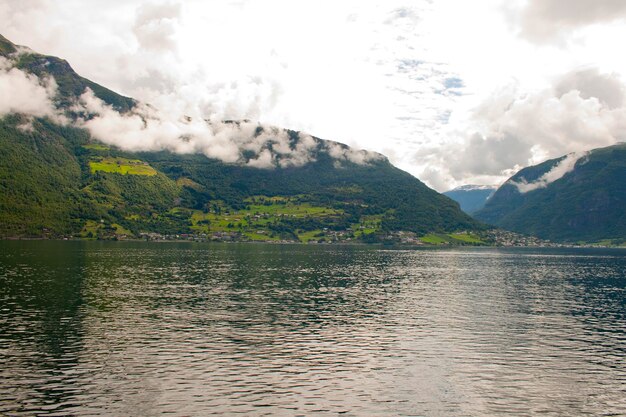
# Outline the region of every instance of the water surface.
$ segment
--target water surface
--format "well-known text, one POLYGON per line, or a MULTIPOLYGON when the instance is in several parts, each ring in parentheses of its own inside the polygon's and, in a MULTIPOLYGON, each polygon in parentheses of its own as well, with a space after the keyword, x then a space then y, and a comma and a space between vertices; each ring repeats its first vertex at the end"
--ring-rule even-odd
POLYGON ((48 242, 0 242, 0 415, 194 415, 286 415, 414 416, 467 415, 626 415, 626 251, 614 250, 383 250, 378 248, 251 244, 48 242))

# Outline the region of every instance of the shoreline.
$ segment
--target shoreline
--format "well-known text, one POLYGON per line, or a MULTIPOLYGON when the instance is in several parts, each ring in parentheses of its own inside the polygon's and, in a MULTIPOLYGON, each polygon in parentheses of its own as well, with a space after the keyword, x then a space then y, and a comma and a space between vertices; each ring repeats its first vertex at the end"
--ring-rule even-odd
POLYGON ((348 246, 369 247, 391 249, 440 249, 463 248, 493 248, 491 249, 506 248, 555 249, 561 248, 566 249, 626 249, 626 245, 621 246, 609 245, 583 244, 573 244, 552 242, 544 244, 527 245, 477 244, 431 244, 423 243, 419 244, 399 243, 386 244, 384 243, 370 243, 354 241, 324 242, 272 241, 205 240, 185 239, 139 239, 135 238, 113 239, 65 238, 28 237, 1 237, 0 242, 32 241, 69 242, 108 242, 122 243, 126 242, 133 243, 178 243, 233 244, 291 245, 306 246, 320 246, 324 247, 339 246, 348 246))

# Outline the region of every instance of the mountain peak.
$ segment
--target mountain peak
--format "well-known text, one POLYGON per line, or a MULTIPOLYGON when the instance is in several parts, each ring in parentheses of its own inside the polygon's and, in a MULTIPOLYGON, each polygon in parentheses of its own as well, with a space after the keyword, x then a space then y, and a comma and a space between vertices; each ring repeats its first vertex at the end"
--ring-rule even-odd
POLYGON ((16 52, 17 50, 16 45, 0 34, 0 55, 5 56, 16 52))
POLYGON ((461 191, 466 191, 485 190, 494 190, 498 188, 498 186, 496 185, 481 185, 470 184, 466 185, 462 185, 448 191, 446 192, 461 191))

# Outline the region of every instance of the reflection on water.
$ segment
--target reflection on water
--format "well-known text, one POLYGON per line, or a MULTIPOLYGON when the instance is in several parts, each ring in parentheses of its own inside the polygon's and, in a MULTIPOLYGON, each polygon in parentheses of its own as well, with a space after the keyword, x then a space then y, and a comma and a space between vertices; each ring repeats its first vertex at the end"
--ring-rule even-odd
POLYGON ((614 415, 626 412, 626 251, 451 250, 392 251, 360 247, 69 242, 0 242, 0 415, 152 415, 170 412, 176 415, 400 415, 614 415))

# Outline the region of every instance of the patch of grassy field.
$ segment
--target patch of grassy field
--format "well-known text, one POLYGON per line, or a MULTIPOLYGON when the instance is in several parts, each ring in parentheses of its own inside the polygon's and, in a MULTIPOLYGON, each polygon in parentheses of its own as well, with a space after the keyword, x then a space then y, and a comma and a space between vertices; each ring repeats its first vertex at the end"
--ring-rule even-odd
POLYGON ((340 210, 318 206, 313 206, 308 203, 298 203, 289 202, 282 204, 275 204, 267 205, 251 204, 249 210, 244 210, 252 215, 259 214, 261 215, 266 214, 272 216, 286 216, 299 217, 312 216, 319 217, 340 215, 344 213, 340 210))
POLYGON ((242 233, 245 237, 252 241, 275 241, 279 240, 279 237, 273 236, 269 234, 265 233, 260 233, 253 231, 246 231, 242 233))
POLYGON ((608 247, 626 247, 626 242, 622 239, 602 239, 602 240, 590 242, 585 241, 581 241, 577 242, 578 244, 585 245, 594 245, 608 247))
POLYGON ((186 187, 191 188, 197 191, 201 191, 204 187, 190 179, 185 177, 181 177, 176 180, 177 185, 186 187))
POLYGON ((323 233, 323 231, 321 230, 314 230, 312 231, 302 232, 297 234, 299 240, 305 243, 307 243, 312 240, 316 240, 316 241, 324 237, 325 236, 317 236, 323 233))
POLYGON ((241 212, 226 213, 222 214, 210 213, 204 213, 198 210, 194 210, 191 215, 192 229, 199 232, 203 232, 207 233, 212 232, 219 232, 236 231, 249 225, 244 216, 241 212))
POLYGON ((115 236, 131 236, 134 234, 122 226, 116 223, 108 225, 104 223, 93 220, 87 220, 83 228, 79 234, 80 238, 93 239, 100 237, 101 238, 111 238, 115 236))
POLYGON ((449 240, 446 235, 434 234, 431 233, 419 238, 423 243, 435 245, 440 245, 449 243, 449 240))
POLYGON ((112 225, 115 230, 115 234, 117 235, 121 235, 132 236, 133 234, 132 232, 126 229, 122 226, 116 223, 113 223, 112 225))
POLYGON ((156 170, 141 160, 132 160, 124 158, 118 158, 108 157, 106 158, 99 158, 89 162, 91 172, 94 173, 98 171, 112 173, 116 173, 124 175, 138 175, 153 176, 157 174, 156 170))
POLYGON ((449 234, 431 233, 419 238, 423 243, 434 245, 457 244, 471 244, 480 245, 485 243, 477 237, 473 235, 463 232, 465 233, 453 233, 449 234))
POLYGON ((93 220, 87 220, 83 228, 80 233, 81 238, 95 238, 97 235, 98 231, 101 227, 100 223, 93 220))
MULTIPOLYGON (((303 218, 308 217, 320 219, 344 215, 343 211, 327 207, 313 205, 309 203, 302 203, 295 201, 288 197, 273 197, 255 196, 246 200, 250 204, 247 209, 234 211, 220 205, 218 211, 205 212, 198 210, 188 211, 192 230, 201 233, 228 232, 240 232, 250 240, 276 240, 270 228, 270 224, 278 224, 282 220, 290 218, 303 218)), ((299 233, 300 240, 305 241, 316 239, 313 235, 318 234, 321 230, 299 233)))
POLYGON ((484 242, 477 237, 471 234, 465 233, 455 233, 453 234, 449 234, 448 236, 455 240, 460 241, 465 243, 478 244, 482 244, 486 243, 484 242))
POLYGON ((363 188, 353 185, 352 186, 336 187, 331 188, 333 191, 339 194, 348 194, 346 195, 354 194, 358 194, 363 192, 363 188))
MULTIPOLYGON (((282 196, 275 196, 271 197, 262 195, 247 197, 244 201, 248 203, 255 204, 263 204, 264 202, 275 203, 291 201, 293 198, 282 196)), ((295 197, 301 197, 300 195, 295 197)))
POLYGON ((95 151, 107 151, 111 149, 109 146, 103 144, 95 143, 92 143, 81 146, 83 147, 83 148, 95 151))
POLYGON ((382 214, 380 215, 365 215, 361 217, 360 222, 352 225, 352 229, 356 237, 369 234, 374 233, 380 230, 383 216, 382 214))

